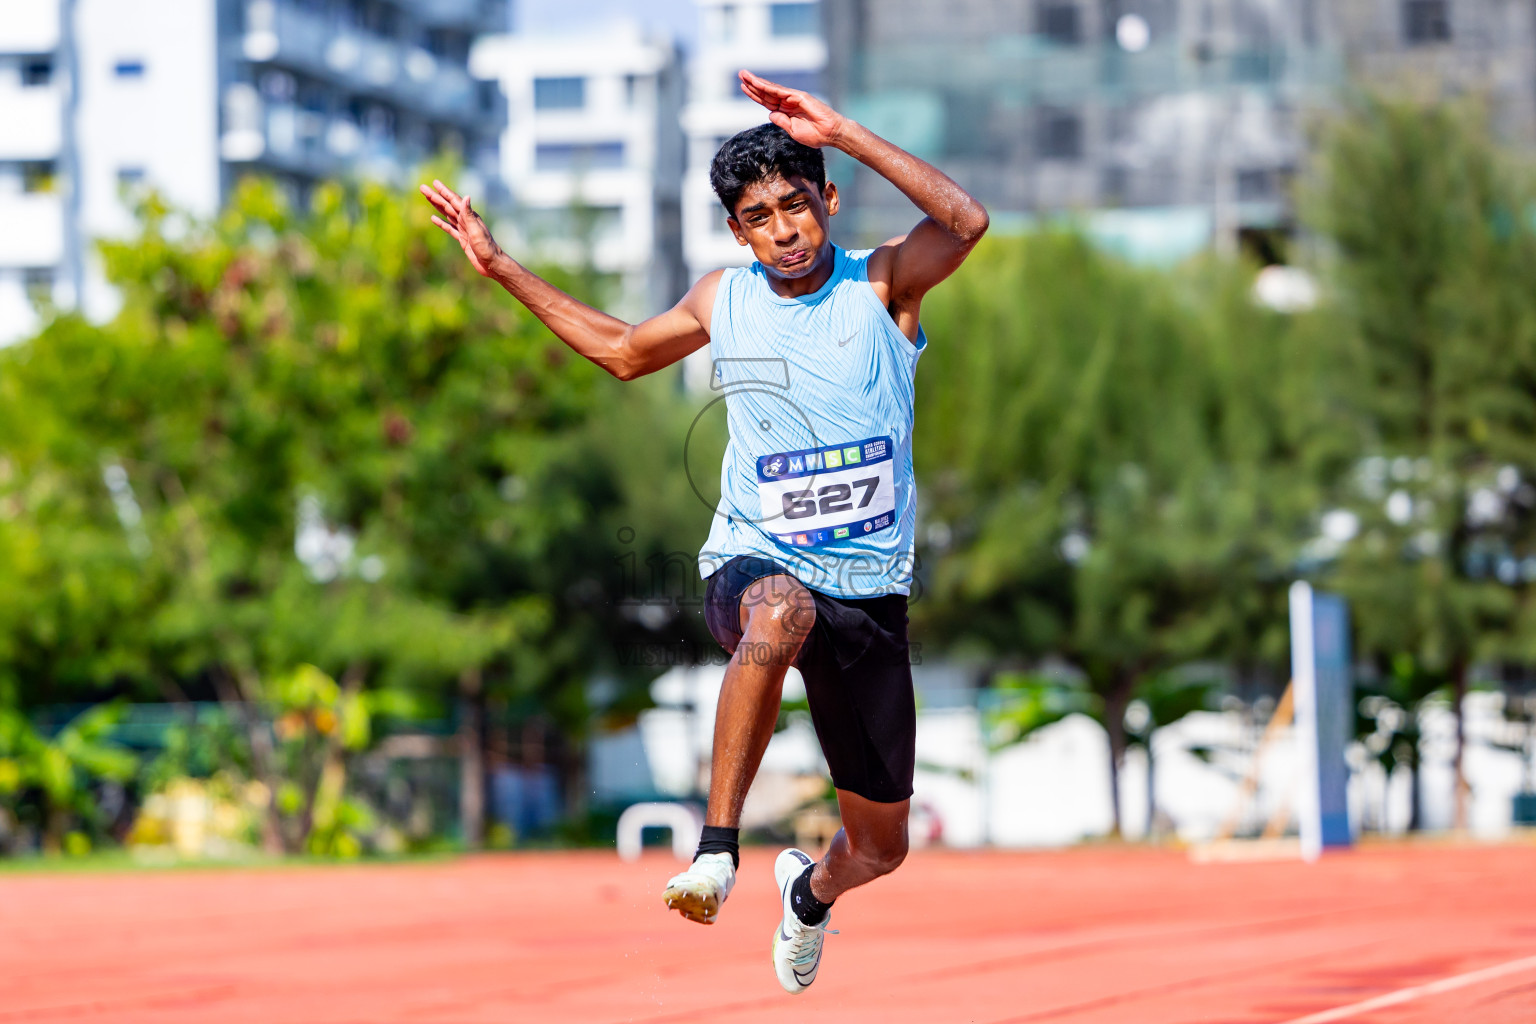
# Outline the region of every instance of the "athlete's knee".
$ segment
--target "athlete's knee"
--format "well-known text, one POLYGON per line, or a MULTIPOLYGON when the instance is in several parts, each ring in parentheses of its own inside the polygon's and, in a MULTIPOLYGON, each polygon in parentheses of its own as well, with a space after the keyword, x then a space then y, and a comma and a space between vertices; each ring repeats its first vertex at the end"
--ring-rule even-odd
POLYGON ((802 584, 790 577, 780 575, 765 578, 753 584, 743 596, 743 603, 748 614, 747 632, 761 641, 774 642, 792 646, 795 652, 809 635, 816 620, 815 603, 810 591, 802 584))
POLYGON ((869 837, 858 840, 850 839, 850 846, 853 856, 869 871, 876 876, 885 875, 895 871, 904 861, 909 849, 908 839, 904 830, 901 834, 879 837, 869 837))

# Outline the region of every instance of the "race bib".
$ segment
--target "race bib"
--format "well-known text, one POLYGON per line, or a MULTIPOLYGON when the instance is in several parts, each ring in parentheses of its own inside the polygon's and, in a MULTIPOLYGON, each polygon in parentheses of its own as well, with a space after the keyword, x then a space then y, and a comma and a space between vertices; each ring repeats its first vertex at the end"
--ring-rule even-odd
POLYGON ((895 521, 894 446, 886 436, 848 444, 762 456, 757 462, 762 527, 782 542, 797 546, 815 546, 866 535, 892 527, 895 521))

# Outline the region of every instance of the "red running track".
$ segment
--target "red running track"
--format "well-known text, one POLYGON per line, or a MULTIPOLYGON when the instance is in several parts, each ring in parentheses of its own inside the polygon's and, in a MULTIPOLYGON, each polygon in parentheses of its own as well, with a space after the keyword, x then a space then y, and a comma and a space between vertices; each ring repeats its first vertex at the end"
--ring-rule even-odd
POLYGON ((1311 867, 1293 862, 1196 865, 1174 851, 1097 849, 1044 853, 919 851, 897 873, 839 901, 816 988, 797 998, 779 991, 767 958, 777 911, 769 850, 748 850, 739 884, 716 926, 696 926, 664 911, 658 895, 676 863, 659 853, 625 865, 610 853, 515 854, 427 864, 0 876, 0 1022, 411 1024, 768 1021, 1205 1024, 1288 1024, 1308 1018, 1378 1024, 1532 1024, 1536 1019, 1536 847, 1378 846, 1332 856, 1311 867))

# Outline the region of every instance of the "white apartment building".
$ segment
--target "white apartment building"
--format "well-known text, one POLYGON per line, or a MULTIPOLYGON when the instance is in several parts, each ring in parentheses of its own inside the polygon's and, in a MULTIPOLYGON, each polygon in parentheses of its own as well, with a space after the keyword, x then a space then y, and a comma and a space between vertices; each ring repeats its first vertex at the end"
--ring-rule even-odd
MULTIPOLYGON (((698 50, 692 63, 688 102, 682 117, 687 149, 682 191, 683 252, 690 284, 715 268, 748 265, 753 258, 749 249, 738 244, 726 224, 726 214, 709 183, 709 167, 721 144, 737 132, 767 121, 766 112, 742 93, 736 73, 743 68, 786 86, 825 96, 828 55, 823 28, 821 4, 815 0, 697 0, 700 19, 698 50)), ((684 380, 689 388, 707 389, 712 371, 707 347, 685 359, 684 380)))
POLYGON ((454 150, 493 180, 504 106, 493 84, 471 80, 466 64, 472 39, 479 31, 503 29, 507 22, 505 0, 0 0, 0 261, 0 345, 26 337, 39 327, 38 306, 46 302, 100 319, 112 315, 118 300, 102 276, 92 243, 132 232, 134 197, 150 187, 193 216, 211 216, 241 176, 253 172, 275 177, 298 199, 318 180, 357 172, 401 182, 414 164, 441 150, 454 150))
POLYGON ((60 186, 61 175, 67 172, 73 158, 64 129, 71 99, 68 83, 71 54, 62 30, 68 0, 39 0, 27 3, 6 0, 0 20, 0 344, 29 333, 38 324, 34 305, 50 302, 72 302, 78 287, 77 259, 65 227, 71 197, 60 186))
POLYGON ((471 62, 476 75, 499 80, 507 99, 509 119, 501 142, 501 175, 512 196, 511 216, 496 228, 504 246, 529 258, 573 265, 590 264, 597 272, 617 277, 621 289, 612 304, 615 312, 633 318, 648 316, 674 303, 684 290, 679 203, 683 148, 679 122, 683 72, 674 42, 646 36, 636 25, 620 22, 599 36, 517 34, 481 40, 471 62))
POLYGON ((824 76, 828 55, 822 27, 821 5, 815 0, 697 0, 701 19, 698 50, 692 65, 688 104, 682 117, 687 140, 687 165, 683 185, 684 251, 690 282, 717 267, 747 265, 752 259, 749 249, 738 246, 725 223, 725 213, 709 185, 709 166, 721 143, 739 131, 767 121, 766 112, 741 93, 736 73, 743 68, 786 86, 825 95, 824 76))

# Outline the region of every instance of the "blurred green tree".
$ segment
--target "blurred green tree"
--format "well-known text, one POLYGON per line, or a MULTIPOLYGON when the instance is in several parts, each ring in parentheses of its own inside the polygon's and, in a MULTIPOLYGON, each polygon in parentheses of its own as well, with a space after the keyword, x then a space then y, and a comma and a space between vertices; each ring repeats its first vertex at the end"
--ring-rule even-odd
POLYGON ((1021 239, 989 240, 929 306, 930 327, 941 340, 926 359, 917 462, 925 492, 929 551, 937 555, 925 574, 927 602, 918 613, 949 644, 995 657, 1034 658, 1058 652, 1085 674, 1108 729, 1116 832, 1120 830, 1119 771, 1128 742, 1124 711, 1143 681, 1190 661, 1215 658, 1242 668, 1284 663, 1285 594, 1296 548, 1311 526, 1325 468, 1341 459, 1333 413, 1314 397, 1312 356, 1327 334, 1315 318, 1287 318, 1261 308, 1251 298, 1251 274, 1243 267, 1209 261, 1174 274, 1132 268, 1096 251, 1080 236, 1048 232, 1021 239))
POLYGON ((110 732, 124 712, 121 701, 96 705, 78 714, 50 737, 38 731, 26 717, 13 708, 0 708, 0 814, 10 820, 1 822, 0 840, 13 840, 31 811, 35 811, 44 851, 83 854, 105 833, 89 791, 92 784, 103 782, 127 783, 139 769, 136 755, 111 741, 110 732))
POLYGON ((1536 308, 1529 285, 1536 271, 1536 234, 1531 229, 1532 178, 1492 142, 1482 110, 1469 103, 1433 105, 1365 96, 1327 128, 1317 170, 1302 203, 1308 223, 1329 243, 1329 269, 1348 328, 1338 340, 1349 352, 1351 372, 1321 383, 1357 417, 1362 457, 1339 481, 1332 498, 1354 523, 1327 582, 1351 598, 1360 650, 1394 680, 1403 656, 1414 666, 1404 709, 1415 716, 1425 680, 1439 678, 1447 685, 1457 718, 1455 824, 1466 826, 1462 707, 1476 662, 1536 654, 1536 633, 1528 628, 1530 583, 1536 580, 1536 449, 1531 440, 1536 413, 1536 308))
MULTIPOLYGON (((279 706, 278 683, 307 663, 347 691, 404 690, 439 708, 494 699, 544 718, 579 742, 592 716, 587 679, 602 670, 631 685, 656 672, 622 658, 621 644, 690 637, 686 615, 647 622, 625 613, 618 560, 627 550, 673 550, 687 538, 688 510, 660 496, 629 502, 652 483, 618 471, 681 438, 660 381, 626 390, 565 350, 528 312, 471 273, 458 252, 442 245, 417 198, 372 185, 319 187, 310 212, 294 211, 274 185, 247 180, 215 222, 198 225, 150 200, 138 238, 102 247, 109 276, 122 294, 122 311, 103 328, 66 316, 0 359, 0 553, 0 686, 20 706, 97 697, 109 687, 138 695, 215 694, 246 729, 254 771, 277 794, 292 786, 270 719, 279 706)), ((303 848, 322 780, 309 772, 296 829, 273 800, 267 845, 303 848)), ((643 701, 644 687, 621 685, 611 703, 643 701)))

